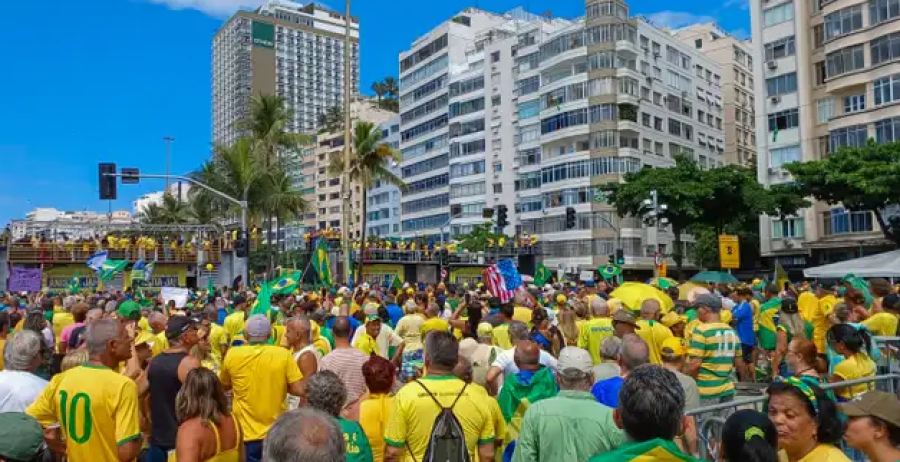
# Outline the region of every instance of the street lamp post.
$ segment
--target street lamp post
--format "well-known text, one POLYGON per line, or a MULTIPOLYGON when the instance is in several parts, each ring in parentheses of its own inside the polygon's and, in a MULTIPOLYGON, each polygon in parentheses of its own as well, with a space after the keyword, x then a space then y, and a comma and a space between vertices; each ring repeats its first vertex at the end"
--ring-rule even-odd
MULTIPOLYGON (((659 204, 658 190, 652 190, 650 198, 643 201, 643 205, 646 210, 643 216, 644 221, 648 226, 648 242, 652 231, 653 241, 651 244, 656 246, 656 253, 660 253, 660 247, 658 236, 658 230, 660 226, 665 227, 668 223, 668 219, 664 215, 668 209, 667 204, 659 204)), ((654 272, 658 277, 658 268, 654 267, 654 272)))
MULTIPOLYGON (((169 180, 171 160, 171 154, 170 150, 171 144, 174 140, 174 137, 166 136, 162 139, 166 142, 166 168, 165 172, 166 178, 166 183, 165 194, 169 194, 169 180)), ((179 201, 181 200, 180 193, 179 195, 179 201)))
POLYGON ((350 112, 351 108, 350 102, 351 94, 351 31, 352 20, 350 15, 351 0, 346 0, 345 7, 344 65, 344 94, 343 100, 344 122, 344 143, 343 158, 344 168, 342 185, 343 195, 343 207, 342 238, 344 252, 346 283, 350 283, 351 267, 350 222, 351 216, 350 208, 352 188, 350 184, 351 134, 351 116, 350 112))

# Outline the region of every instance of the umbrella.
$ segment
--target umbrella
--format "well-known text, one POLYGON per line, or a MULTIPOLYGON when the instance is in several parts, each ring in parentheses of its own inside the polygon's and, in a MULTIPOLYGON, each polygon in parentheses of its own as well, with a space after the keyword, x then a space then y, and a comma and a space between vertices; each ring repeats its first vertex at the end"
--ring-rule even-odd
POLYGON ((697 282, 716 283, 738 283, 739 281, 732 275, 730 273, 717 271, 703 271, 691 278, 691 281, 697 282))
POLYGON ((693 289, 698 288, 705 288, 704 284, 693 282, 687 282, 678 286, 679 292, 679 300, 688 300, 688 296, 693 289))
POLYGON ((664 290, 678 285, 676 281, 670 278, 664 277, 655 277, 647 281, 647 285, 648 284, 652 285, 664 290))
POLYGON ((669 296, 657 288, 647 284, 634 282, 626 282, 621 285, 610 293, 610 297, 618 299, 625 305, 633 310, 639 309, 642 302, 648 299, 657 299, 660 303, 662 313, 667 313, 675 304, 669 296))

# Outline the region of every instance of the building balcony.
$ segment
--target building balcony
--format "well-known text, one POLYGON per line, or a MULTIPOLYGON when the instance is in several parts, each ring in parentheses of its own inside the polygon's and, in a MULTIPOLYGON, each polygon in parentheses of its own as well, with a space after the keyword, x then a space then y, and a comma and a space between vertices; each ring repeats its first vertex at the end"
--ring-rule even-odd
MULTIPOLYGON (((43 263, 47 264, 74 263, 84 264, 91 256, 102 250, 106 250, 110 260, 127 260, 132 262, 140 260, 153 261, 160 264, 197 263, 215 263, 221 261, 222 250, 230 250, 230 243, 222 242, 215 242, 204 248, 189 247, 180 245, 173 249, 169 246, 157 245, 152 248, 148 248, 131 246, 126 249, 111 249, 98 246, 92 242, 73 242, 71 246, 63 242, 44 242, 34 245, 29 242, 14 242, 9 247, 9 262, 14 263, 43 263)), ((85 272, 91 271, 85 267, 85 272)))

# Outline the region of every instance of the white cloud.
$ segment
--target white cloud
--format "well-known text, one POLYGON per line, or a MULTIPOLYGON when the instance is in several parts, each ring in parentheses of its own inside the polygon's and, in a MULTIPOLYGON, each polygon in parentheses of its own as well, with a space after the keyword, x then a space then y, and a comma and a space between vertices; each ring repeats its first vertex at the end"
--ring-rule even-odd
POLYGON ((746 40, 751 38, 751 34, 745 29, 741 28, 740 28, 729 31, 731 35, 740 40, 746 40))
POLYGON ((702 23, 716 22, 714 17, 706 15, 697 15, 689 12, 681 11, 671 11, 667 10, 648 15, 647 18, 650 22, 658 27, 667 28, 672 30, 681 28, 695 24, 702 23))
POLYGON ((174 10, 191 9, 197 10, 214 17, 227 17, 241 9, 254 9, 265 3, 265 0, 147 0, 152 3, 165 5, 174 10))
POLYGON ((724 5, 724 8, 728 8, 735 7, 741 10, 749 10, 749 0, 727 0, 724 5))

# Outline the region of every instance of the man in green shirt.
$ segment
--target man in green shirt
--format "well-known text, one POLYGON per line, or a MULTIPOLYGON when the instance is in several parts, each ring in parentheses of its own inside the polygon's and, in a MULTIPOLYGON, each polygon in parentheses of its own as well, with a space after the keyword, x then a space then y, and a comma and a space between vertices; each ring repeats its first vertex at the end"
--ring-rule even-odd
POLYGON ((620 391, 618 408, 612 412, 617 427, 622 428, 627 436, 627 441, 614 450, 596 454, 588 462, 625 462, 637 460, 648 461, 671 461, 692 462, 700 460, 683 453, 673 441, 684 429, 685 393, 675 374, 660 366, 647 364, 638 367, 629 374, 620 391))
POLYGON ((340 378, 333 372, 325 370, 314 374, 307 379, 307 403, 309 407, 322 411, 336 419, 344 437, 347 462, 373 462, 373 456, 369 440, 358 422, 351 421, 343 418, 340 414, 347 396, 346 388, 340 378))
POLYGON ((539 401, 531 405, 524 416, 513 456, 513 462, 585 460, 595 454, 610 451, 623 443, 625 439, 624 433, 616 426, 612 416, 612 409, 597 402, 590 391, 593 384, 592 361, 591 355, 583 348, 567 347, 560 351, 557 376, 560 391, 557 396, 539 401))

